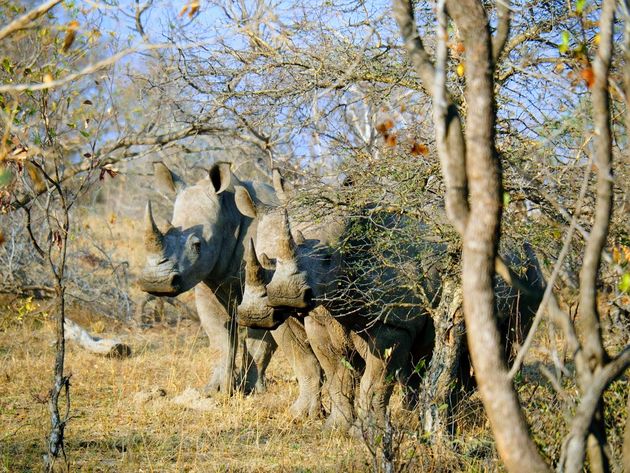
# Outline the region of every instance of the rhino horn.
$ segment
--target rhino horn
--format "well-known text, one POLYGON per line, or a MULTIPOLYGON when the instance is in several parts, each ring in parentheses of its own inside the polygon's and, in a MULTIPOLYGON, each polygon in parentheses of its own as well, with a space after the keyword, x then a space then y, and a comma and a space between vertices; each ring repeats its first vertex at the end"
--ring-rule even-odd
POLYGON ((280 172, 276 167, 272 171, 272 180, 274 189, 278 198, 282 204, 287 204, 288 198, 285 189, 284 179, 280 172))
POLYGON ((164 250, 163 240, 163 236, 156 224, 153 217, 151 202, 148 200, 145 213, 145 246, 147 251, 153 253, 160 253, 164 250))
POLYGON ((291 233, 290 228, 287 211, 284 209, 281 222, 280 236, 279 255, 282 258, 289 260, 295 258, 296 254, 296 244, 291 233))
POLYGON ((264 284, 263 275, 263 269, 257 257, 256 252, 254 245, 253 239, 250 238, 247 249, 245 257, 246 269, 245 267, 246 279, 246 283, 250 285, 257 285, 259 286, 264 284))

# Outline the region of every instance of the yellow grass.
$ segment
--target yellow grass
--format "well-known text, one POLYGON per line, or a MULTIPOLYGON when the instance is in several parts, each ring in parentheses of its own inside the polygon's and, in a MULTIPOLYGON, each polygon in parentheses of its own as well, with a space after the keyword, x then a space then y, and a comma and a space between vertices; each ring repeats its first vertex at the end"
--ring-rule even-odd
MULTIPOLYGON (((215 357, 199 324, 186 321, 174 327, 160 326, 145 330, 135 329, 87 314, 84 308, 70 308, 70 315, 86 327, 123 338, 134 350, 133 357, 121 360, 105 358, 88 352, 72 343, 68 344, 66 369, 71 375, 71 417, 66 430, 66 450, 73 470, 103 472, 312 471, 366 471, 372 468, 372 457, 362 440, 322 432, 323 420, 292 419, 287 410, 297 395, 297 385, 282 353, 275 353, 268 374, 268 391, 263 394, 218 399, 213 410, 201 411, 174 404, 171 399, 190 387, 202 388, 215 357), (166 396, 143 402, 137 396, 156 388, 164 389, 166 396)), ((16 314, 23 301, 0 301, 0 426, 0 472, 40 471, 49 421, 46 399, 51 382, 54 349, 52 319, 41 314, 30 314, 17 321, 16 314)), ((407 429, 400 455, 411 471, 494 471, 497 466, 495 457, 467 460, 449 451, 439 451, 418 439, 416 417, 400 409, 400 397, 397 392, 392 402, 394 423, 407 429)), ((491 441, 486 433, 483 447, 492 451, 491 441)))
MULTIPOLYGON (((84 303, 69 308, 69 316, 97 335, 120 337, 133 348, 133 357, 121 360, 98 357, 69 342, 65 372, 71 373, 71 417, 66 430, 66 448, 72 471, 102 472, 323 471, 370 471, 374 460, 362 440, 322 432, 323 419, 293 419, 287 410, 297 395, 297 384, 282 352, 275 353, 268 374, 268 391, 264 394, 217 399, 215 407, 205 412, 172 403, 172 399, 190 388, 202 389, 217 358, 199 324, 185 320, 177 326, 160 325, 144 331, 95 314, 97 310, 84 303), (138 400, 141 395, 160 388, 167 394, 148 401, 138 400)), ((52 317, 45 314, 45 304, 14 298, 0 299, 0 472, 41 471, 49 422, 47 395, 51 385, 54 349, 52 317)), ((460 431, 450 444, 430 445, 420 432, 416 414, 402 411, 399 392, 392 399, 392 417, 398 433, 403 433, 397 458, 410 472, 468 471, 472 472, 503 471, 478 396, 466 397, 454 414, 460 431)), ((533 347, 517 387, 536 441, 547 458, 556 459, 566 427, 559 399, 535 367, 540 364, 550 365, 546 348, 552 344, 543 329, 539 330, 539 344, 533 347)), ((117 215, 114 209, 105 226, 97 216, 82 215, 83 234, 90 232, 116 261, 128 260, 132 282, 143 261, 142 251, 133 251, 142 246, 139 220, 117 215)), ((607 395, 607 419, 612 445, 618 459, 628 382, 624 378, 612 386, 607 395)), ((110 273, 95 266, 90 275, 97 278, 111 277, 110 273)), ((132 284, 129 293, 137 303, 143 295, 132 284)), ((568 394, 575 395, 573 386, 567 385, 568 394)), ((183 298, 190 303, 190 293, 183 298)))
MULTIPOLYGON (((205 412, 174 405, 170 399, 187 388, 203 386, 208 369, 214 358, 203 334, 196 325, 183 326, 173 328, 160 328, 141 333, 126 333, 125 338, 135 349, 134 357, 124 360, 109 359, 90 354, 71 344, 68 349, 67 371, 71 373, 72 418, 66 430, 67 452, 73 466, 84 471, 211 471, 360 470, 365 467, 366 455, 360 443, 340 436, 321 434, 321 422, 291 419, 287 410, 296 393, 296 386, 284 366, 283 356, 275 355, 271 368, 268 393, 260 395, 219 400, 216 409, 205 412), (135 401, 134 394, 159 386, 167 392, 165 397, 145 402, 135 401)), ((11 326, 0 335, 2 374, 0 381, 0 423, 4 427, 0 442, 0 471, 25 471, 41 469, 41 456, 49 423, 47 405, 42 403, 51 383, 51 369, 53 361, 52 330, 50 322, 39 324, 29 322, 11 326)))

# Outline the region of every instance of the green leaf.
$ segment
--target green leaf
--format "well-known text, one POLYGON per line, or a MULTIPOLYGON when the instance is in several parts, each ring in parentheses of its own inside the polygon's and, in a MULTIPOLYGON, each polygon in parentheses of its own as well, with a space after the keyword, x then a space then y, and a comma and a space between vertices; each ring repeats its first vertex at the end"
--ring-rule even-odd
POLYGON ((13 175, 10 169, 6 168, 0 168, 0 187, 3 187, 9 184, 10 184, 13 179, 13 175))
POLYGON ((558 47, 560 53, 563 54, 568 52, 569 50, 570 34, 568 31, 563 31, 561 35, 561 42, 559 46, 558 47))
POLYGON ((7 73, 12 74, 13 70, 13 66, 9 58, 5 57, 2 61, 2 67, 7 73))
POLYGON ((508 207, 508 206, 510 202, 510 196, 508 192, 504 192, 503 195, 503 206, 504 208, 508 207))
POLYGON ((341 362, 342 366, 343 366, 350 371, 355 371, 354 367, 352 366, 348 360, 344 357, 342 357, 341 362))
POLYGON ((630 272, 623 274, 620 281, 618 286, 620 291, 627 294, 630 294, 630 272))
POLYGON ((586 0, 577 0, 576 3, 576 10, 575 10, 578 15, 581 15, 583 11, 584 7, 586 3, 586 0))

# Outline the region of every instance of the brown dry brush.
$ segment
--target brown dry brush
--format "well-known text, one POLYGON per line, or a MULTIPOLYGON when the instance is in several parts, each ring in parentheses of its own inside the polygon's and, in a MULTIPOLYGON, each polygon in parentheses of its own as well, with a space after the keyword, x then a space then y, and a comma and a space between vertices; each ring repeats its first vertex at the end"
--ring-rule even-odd
MULTIPOLYGON (((495 120, 493 72, 509 33, 510 11, 506 4, 500 2, 499 26, 494 37, 490 34, 488 18, 481 4, 475 1, 459 2, 440 2, 438 9, 438 42, 435 65, 426 51, 414 23, 412 4, 397 0, 394 9, 412 64, 433 99, 437 144, 446 185, 446 206, 450 219, 463 238, 463 268, 464 310, 470 350, 482 399, 496 440, 499 453, 509 471, 548 471, 548 467, 532 440, 501 351, 493 310, 494 295, 492 285, 495 268, 504 275, 504 263, 496 258, 501 219, 501 172, 495 144, 495 120), (447 10, 460 32, 466 52, 466 134, 462 131, 459 113, 450 102, 446 89, 447 39, 447 10)), ((628 346, 615 356, 608 355, 603 346, 597 305, 597 275, 612 213, 612 182, 609 98, 608 87, 615 2, 604 2, 600 23, 601 40, 594 66, 595 81, 592 85, 593 117, 597 132, 595 146, 598 177, 596 206, 593 226, 587 241, 580 283, 582 325, 577 326, 559 306, 553 291, 547 291, 543 303, 548 302, 550 317, 563 331, 576 362, 577 380, 581 390, 580 401, 564 441, 559 466, 560 471, 577 471, 582 468, 584 455, 588 452, 590 467, 595 471, 610 471, 610 461, 603 424, 603 392, 609 384, 623 373, 630 362, 630 350, 628 346)))
MULTIPOLYGON (((64 444, 64 432, 70 416, 70 378, 65 372, 65 336, 64 329, 68 297, 68 267, 71 213, 77 202, 96 182, 98 163, 91 159, 86 159, 80 173, 73 172, 79 152, 89 146, 93 150, 96 142, 90 131, 78 130, 74 120, 83 119, 85 130, 94 122, 100 122, 99 117, 93 120, 90 99, 78 104, 62 95, 71 91, 51 90, 54 75, 61 74, 58 70, 60 52, 67 55, 74 41, 78 23, 73 21, 72 38, 66 37, 62 50, 58 51, 54 36, 48 35, 48 28, 54 28, 56 18, 48 13, 60 2, 52 0, 32 8, 16 4, 7 4, 1 8, 15 16, 14 20, 0 30, 1 48, 5 54, 2 73, 3 134, 0 146, 2 153, 2 174, 10 180, 3 187, 2 213, 19 212, 21 208, 25 214, 25 226, 34 256, 28 261, 18 261, 31 265, 34 272, 43 267, 47 268, 48 277, 20 287, 19 278, 13 277, 10 282, 16 284, 21 292, 32 291, 55 296, 55 353, 53 371, 53 384, 49 394, 50 428, 44 458, 46 471, 66 470, 68 466, 64 444), (22 91, 33 81, 39 82, 37 91, 22 91), (66 141, 73 133, 78 139, 66 141), (48 61, 40 68, 42 61, 48 61)), ((84 92, 91 87, 78 80, 69 81, 73 89, 84 92)), ((79 66, 87 59, 72 55, 67 62, 73 66, 79 66)), ((12 247, 23 245, 22 250, 28 253, 19 235, 14 234, 11 243, 12 247)))

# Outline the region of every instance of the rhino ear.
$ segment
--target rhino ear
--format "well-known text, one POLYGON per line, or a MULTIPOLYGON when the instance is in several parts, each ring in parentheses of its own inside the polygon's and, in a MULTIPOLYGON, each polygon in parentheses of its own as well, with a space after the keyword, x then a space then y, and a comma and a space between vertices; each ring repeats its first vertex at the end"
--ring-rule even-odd
POLYGON ((276 263, 267 256, 266 253, 261 253, 258 257, 260 263, 263 268, 267 270, 271 270, 275 271, 276 269, 276 263))
POLYGON ((220 194, 227 189, 232 185, 232 178, 231 163, 227 162, 216 162, 209 170, 209 178, 211 182, 216 194, 220 194))
POLYGON ((245 187, 238 185, 235 188, 235 202, 238 209, 242 214, 248 217, 252 218, 256 218, 258 212, 254 201, 249 193, 245 187))
POLYGON ((182 178, 169 169, 162 161, 155 161, 153 164, 154 177, 159 190, 171 195, 175 194, 181 191, 186 185, 182 178))
POLYGON ((294 233, 294 237, 295 243, 299 246, 304 245, 304 244, 306 240, 303 234, 300 230, 295 230, 294 233))

